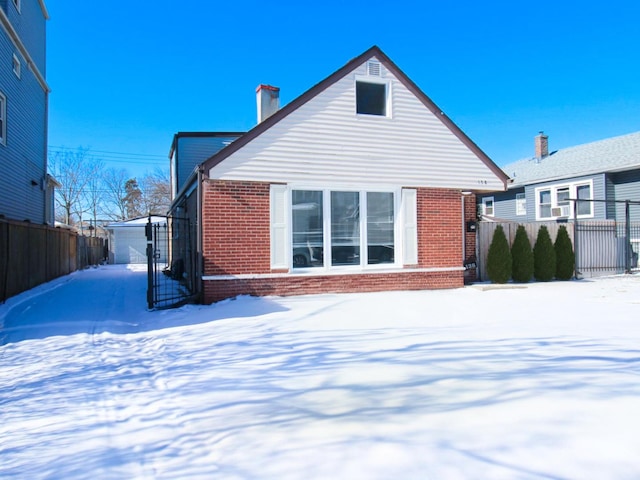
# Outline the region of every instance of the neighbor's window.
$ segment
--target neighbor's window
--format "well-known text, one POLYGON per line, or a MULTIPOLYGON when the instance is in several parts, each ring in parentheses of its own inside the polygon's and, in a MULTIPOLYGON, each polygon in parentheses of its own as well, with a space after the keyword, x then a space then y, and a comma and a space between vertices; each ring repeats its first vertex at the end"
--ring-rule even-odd
POLYGON ((6 97, 0 92, 0 144, 6 145, 6 97))
POLYGON ((20 12, 21 6, 21 0, 13 0, 13 2, 18 12, 20 12))
MULTIPOLYGON (((591 185, 580 185, 576 187, 577 195, 577 199, 582 200, 591 200, 591 185)), ((592 215, 592 202, 577 202, 577 214, 580 216, 584 215, 588 216, 592 215)))
POLYGON ((19 59, 14 53, 12 63, 13 67, 13 71, 15 75, 19 78, 20 78, 21 74, 21 64, 19 59))
POLYGON ((292 251, 294 268, 360 266, 395 263, 395 196, 393 192, 382 192, 293 190, 291 199, 292 225, 292 251))
POLYGON ((487 216, 494 216, 494 197, 486 197, 488 198, 483 198, 483 214, 487 216))
POLYGON ((552 216, 551 213, 552 204, 551 197, 551 189, 547 190, 542 190, 538 192, 539 198, 539 218, 549 218, 552 216))
POLYGON ((520 193, 516 194, 516 215, 526 215, 526 197, 525 193, 520 193))
MULTIPOLYGON (((559 185, 536 190, 537 212, 537 220, 561 218, 573 218, 574 215, 573 206, 571 199, 592 200, 592 180, 587 183, 575 183, 559 185)), ((593 215, 593 208, 590 202, 577 202, 576 208, 578 217, 588 217, 593 215)))
POLYGON ((376 83, 361 81, 356 81, 356 113, 361 114, 383 116, 387 115, 387 83, 376 83))

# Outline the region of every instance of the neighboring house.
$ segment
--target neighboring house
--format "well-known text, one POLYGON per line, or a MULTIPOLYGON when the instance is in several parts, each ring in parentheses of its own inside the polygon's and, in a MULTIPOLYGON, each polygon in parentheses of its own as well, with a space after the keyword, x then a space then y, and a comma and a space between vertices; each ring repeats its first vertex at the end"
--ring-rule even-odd
POLYGON ((244 132, 178 132, 174 136, 169 155, 170 161, 171 183, 171 192, 172 198, 177 198, 180 186, 187 184, 190 176, 196 172, 197 167, 207 159, 232 142, 244 134, 244 132))
MULTIPOLYGON (((640 131, 595 142, 550 152, 548 148, 548 137, 542 133, 535 137, 535 156, 506 166, 502 169, 511 179, 506 192, 502 191, 482 195, 478 197, 481 213, 485 219, 495 219, 522 222, 574 219, 574 204, 570 199, 599 200, 595 202, 576 202, 578 219, 610 220, 625 221, 625 200, 640 201, 640 131)), ((630 211, 630 221, 640 223, 640 207, 634 206, 630 211)))
POLYGON ((260 124, 201 163, 184 184, 177 186, 171 214, 188 217, 197 228, 194 251, 201 253, 195 267, 204 304, 241 294, 274 295, 460 287, 464 284, 465 260, 472 259, 476 249, 474 229, 476 192, 506 189, 507 176, 378 48, 374 46, 279 110, 279 90, 262 84, 256 91, 260 124))
MULTIPOLYGON (((109 255, 108 262, 114 264, 132 264, 147 263, 147 257, 146 253, 147 239, 145 231, 145 227, 149 221, 149 217, 142 217, 125 221, 111 223, 105 226, 109 234, 109 255)), ((167 250, 166 245, 160 245, 156 252, 161 256, 154 260, 165 263, 167 250)), ((166 217, 151 216, 152 223, 167 227, 166 217)), ((160 241, 166 243, 166 237, 161 237, 160 241)))
POLYGON ((48 13, 43 0, 0 0, 0 216, 10 219, 28 221, 38 224, 54 224, 54 188, 59 185, 47 172, 47 136, 49 88, 45 80, 46 66, 45 30, 48 13))

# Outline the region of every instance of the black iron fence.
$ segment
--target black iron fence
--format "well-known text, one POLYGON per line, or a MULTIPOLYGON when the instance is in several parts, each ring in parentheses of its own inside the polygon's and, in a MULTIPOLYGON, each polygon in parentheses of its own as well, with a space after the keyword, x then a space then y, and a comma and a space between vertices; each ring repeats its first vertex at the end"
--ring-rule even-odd
POLYGON ((561 225, 566 227, 574 248, 575 256, 576 277, 597 276, 640 271, 640 221, 633 221, 640 218, 640 202, 636 201, 576 200, 572 198, 574 209, 573 218, 577 218, 579 202, 599 202, 606 203, 609 211, 624 212, 624 220, 605 220, 579 219, 575 221, 566 218, 555 221, 522 223, 514 222, 479 222, 477 232, 478 278, 487 281, 486 264, 488 251, 494 232, 498 225, 502 226, 510 245, 512 245, 518 225, 523 225, 528 235, 531 245, 535 244, 540 226, 544 225, 548 230, 552 240, 556 238, 557 232, 561 225))
POLYGON ((609 206, 624 205, 625 221, 607 220, 578 220, 574 222, 574 247, 576 262, 576 276, 591 276, 621 273, 629 273, 640 270, 639 260, 640 248, 640 222, 631 221, 638 215, 632 215, 632 209, 640 208, 640 202, 627 200, 623 201, 603 200, 585 200, 579 199, 574 201, 574 218, 576 218, 580 203, 587 202, 594 203, 598 202, 605 203, 609 206))
POLYGON ((173 308, 193 301, 195 292, 192 276, 186 267, 192 255, 188 248, 192 243, 193 228, 187 218, 167 217, 161 222, 152 222, 150 217, 145 229, 147 240, 147 262, 148 274, 147 303, 149 309, 173 308))

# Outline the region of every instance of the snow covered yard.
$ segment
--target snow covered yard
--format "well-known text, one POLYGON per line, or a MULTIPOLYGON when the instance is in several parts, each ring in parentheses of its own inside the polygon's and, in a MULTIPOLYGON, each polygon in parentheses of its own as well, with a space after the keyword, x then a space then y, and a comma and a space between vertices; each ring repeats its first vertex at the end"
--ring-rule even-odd
POLYGON ((241 298, 211 306, 189 306, 169 311, 145 311, 145 271, 109 266, 75 273, 9 300, 0 311, 0 478, 190 479, 344 479, 514 479, 567 478, 630 479, 640 477, 640 277, 636 275, 483 291, 474 287, 457 290, 269 298, 241 298))

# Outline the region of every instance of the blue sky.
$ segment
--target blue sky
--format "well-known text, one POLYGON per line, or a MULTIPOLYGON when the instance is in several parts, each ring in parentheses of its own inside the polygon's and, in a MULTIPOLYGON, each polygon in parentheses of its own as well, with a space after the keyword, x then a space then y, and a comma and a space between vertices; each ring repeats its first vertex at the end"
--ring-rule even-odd
POLYGON ((636 0, 612 0, 608 2, 548 1, 419 1, 401 2, 377 1, 271 2, 194 0, 115 3, 71 0, 48 0, 47 79, 50 86, 49 148, 86 148, 113 166, 126 168, 135 176, 159 166, 168 169, 168 154, 173 134, 179 131, 246 131, 256 123, 255 88, 261 82, 281 87, 281 104, 287 103, 373 45, 378 45, 498 166, 533 155, 533 138, 541 129, 548 133, 551 151, 640 130, 640 3, 636 0))

